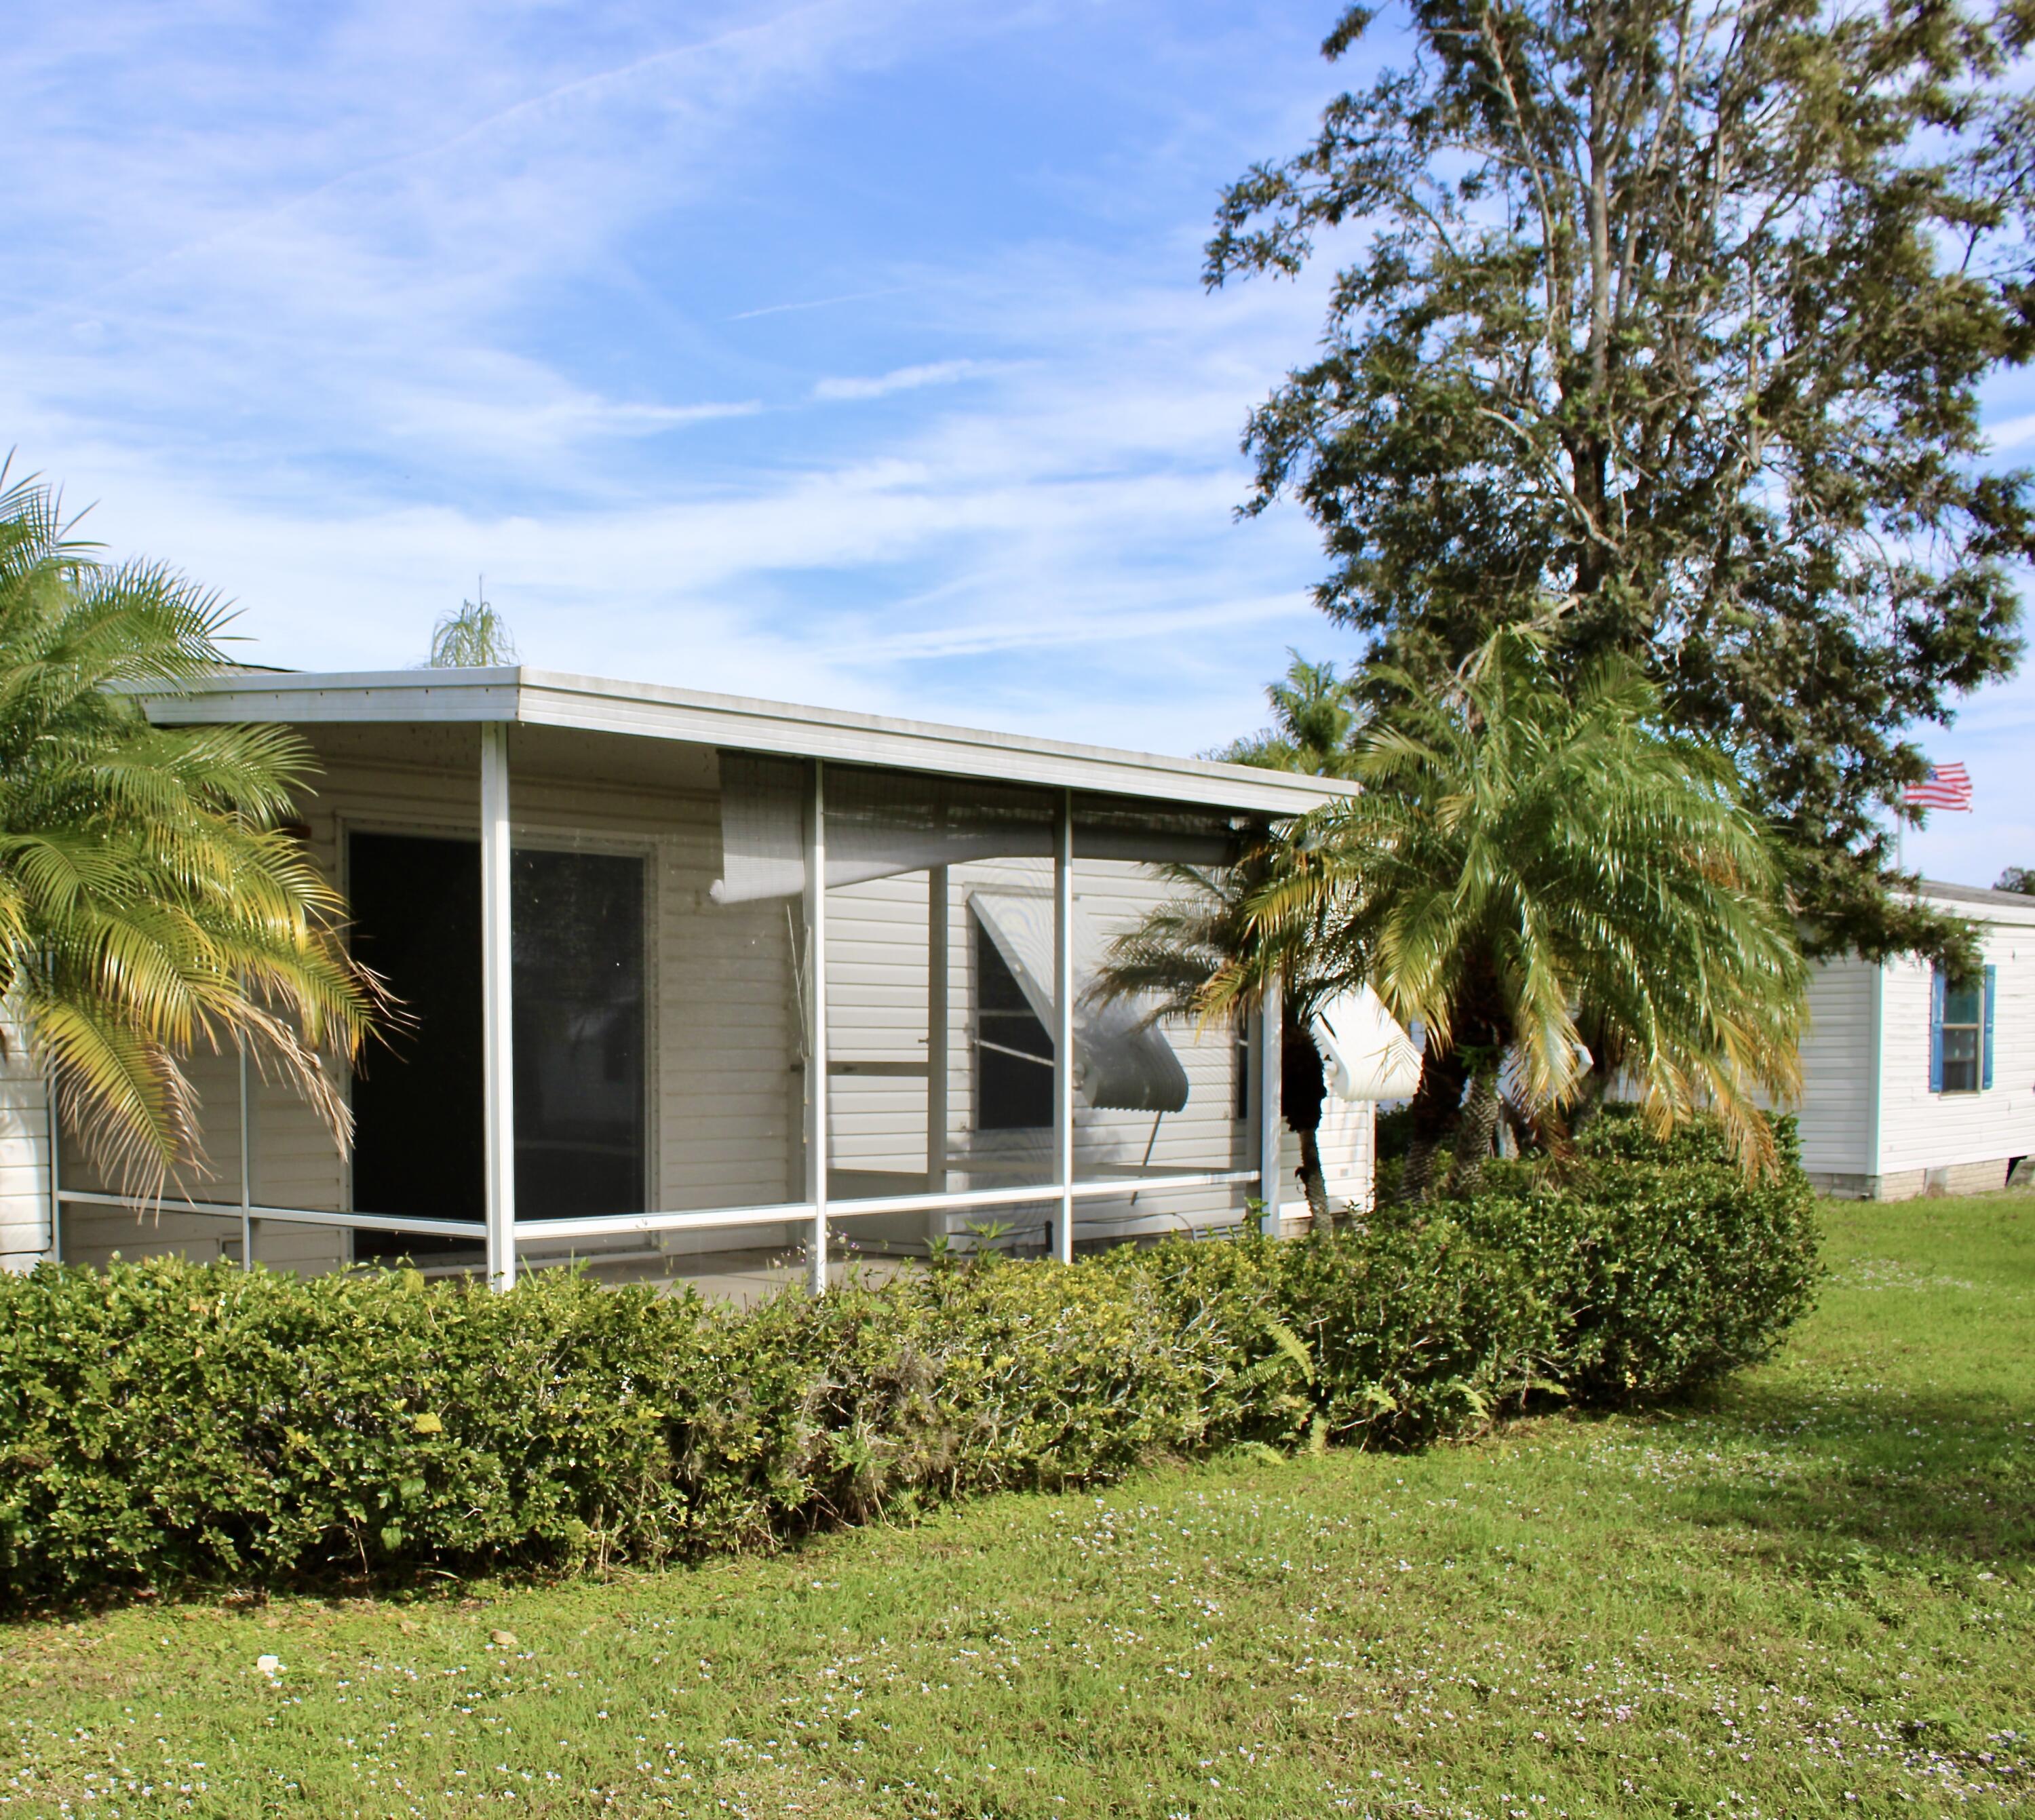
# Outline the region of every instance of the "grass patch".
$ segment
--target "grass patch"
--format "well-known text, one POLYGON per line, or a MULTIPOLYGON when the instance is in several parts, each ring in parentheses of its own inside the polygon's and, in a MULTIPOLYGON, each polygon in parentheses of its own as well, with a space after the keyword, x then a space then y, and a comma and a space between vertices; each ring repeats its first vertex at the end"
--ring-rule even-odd
POLYGON ((1546 1420, 1415 1457, 1359 1454, 1149 1471, 1102 1495, 991 1498, 905 1529, 839 1534, 784 1556, 546 1588, 450 1588, 442 1599, 155 1607, 0 1629, 0 1814, 441 1815, 473 1814, 903 1816, 1194 1815, 1807 1815, 2020 1807, 2035 1792, 2035 1199, 2002 1197, 1830 1211, 1822 1305, 1780 1358, 1699 1405, 1649 1416, 1546 1420))

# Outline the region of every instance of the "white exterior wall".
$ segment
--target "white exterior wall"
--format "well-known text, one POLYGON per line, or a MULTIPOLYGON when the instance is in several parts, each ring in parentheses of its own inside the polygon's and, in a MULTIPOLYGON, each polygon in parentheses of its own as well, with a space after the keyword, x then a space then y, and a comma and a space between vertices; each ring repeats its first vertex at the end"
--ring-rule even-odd
POLYGON ((1878 967, 1852 959, 1825 964, 1813 971, 1810 994, 1811 1028, 1802 1051, 1805 1091, 1800 1111, 1804 1165, 1819 1186, 1833 1193, 1884 1199, 2001 1187, 2011 1161, 2035 1153, 2035 903, 1931 895, 1934 906, 1970 919, 1977 927, 1984 962, 1996 968, 1992 1087, 1969 1093, 1931 1092, 1929 1085, 1932 968, 1905 958, 1878 967))
MULTIPOLYGON (((1880 1149, 1875 1174, 1894 1191, 1917 1192, 1901 1179, 1915 1172, 1999 1164, 2001 1186, 2008 1160, 2035 1153, 2035 906, 2013 921, 1989 920, 1980 931, 1984 961, 1996 968, 1993 1085, 1975 1093, 1932 1093, 1928 1087, 1932 980, 1928 968, 1905 960, 1887 966, 1883 991, 1880 1149)), ((1945 1186, 1977 1186, 1976 1181, 1957 1181, 1945 1186)))
POLYGON ((1870 1175, 1875 1123, 1872 1092, 1873 997, 1878 968, 1861 960, 1847 958, 1818 965, 1811 971, 1807 995, 1809 1025, 1800 1051, 1804 1091, 1797 1110, 1804 1167, 1811 1175, 1834 1178, 1870 1175))
POLYGON ((27 1270, 50 1253, 51 1241, 48 1141, 50 1123, 48 1091, 39 1073, 28 1061, 19 1029, 10 1019, 0 1019, 6 1053, 0 1061, 0 1269, 27 1270))

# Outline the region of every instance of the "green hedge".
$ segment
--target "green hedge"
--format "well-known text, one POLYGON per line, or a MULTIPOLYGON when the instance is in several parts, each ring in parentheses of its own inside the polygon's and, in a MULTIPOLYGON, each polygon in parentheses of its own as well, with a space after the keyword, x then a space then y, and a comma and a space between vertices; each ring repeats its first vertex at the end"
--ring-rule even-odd
POLYGON ((1567 1390, 1577 1399, 1606 1404, 1679 1396, 1767 1355, 1788 1328, 1810 1309, 1815 1278, 1814 1194, 1800 1168, 1795 1120, 1776 1122, 1781 1169, 1762 1184, 1748 1187, 1713 1124, 1698 1122, 1664 1142, 1649 1138, 1630 1109, 1613 1107, 1585 1127, 1564 1164, 1493 1164, 1475 1198, 1447 1205, 1467 1229, 1518 1261, 1556 1314, 1555 1353, 1567 1390))
POLYGON ((423 1570, 566 1571, 770 1545, 804 1532, 985 1491, 1098 1483, 1149 1459, 1239 1447, 1408 1446, 1470 1431, 1540 1395, 1612 1401, 1681 1391, 1763 1354, 1805 1306, 1814 1265, 1807 1190, 1798 1172, 1748 1190, 1703 1133, 1664 1152, 1610 1122, 1563 1171, 1508 1169, 1480 1197, 1386 1217, 1337 1241, 1168 1243, 1057 1265, 992 1260, 812 1300, 789 1294, 747 1311, 547 1271, 503 1295, 397 1271, 299 1278, 169 1260, 0 1278, 0 1597, 13 1607, 156 1587, 403 1576, 423 1570))

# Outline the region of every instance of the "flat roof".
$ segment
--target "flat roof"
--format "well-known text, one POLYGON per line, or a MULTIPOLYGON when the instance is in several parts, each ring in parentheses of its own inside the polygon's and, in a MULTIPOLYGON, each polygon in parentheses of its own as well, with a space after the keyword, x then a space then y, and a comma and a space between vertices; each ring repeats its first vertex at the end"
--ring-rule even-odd
POLYGON ((506 723, 583 730, 1006 782, 1079 789, 1208 807, 1293 815, 1356 792, 1347 783, 1203 759, 1168 756, 520 667, 348 673, 243 671, 197 680, 178 694, 142 693, 149 716, 158 724, 506 723))

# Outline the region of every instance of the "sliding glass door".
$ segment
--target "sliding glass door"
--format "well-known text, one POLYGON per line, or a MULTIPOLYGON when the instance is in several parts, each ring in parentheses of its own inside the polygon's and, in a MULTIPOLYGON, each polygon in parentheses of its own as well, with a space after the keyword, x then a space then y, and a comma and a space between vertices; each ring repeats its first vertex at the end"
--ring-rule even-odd
MULTIPOLYGON (((523 1219, 638 1211, 646 1205, 646 990, 644 861, 633 855, 528 848, 511 859, 517 1209, 523 1219)), ((402 1006, 402 1021, 368 1055, 354 1083, 353 1207, 365 1213, 478 1219, 483 1215, 479 859, 472 840, 359 832, 350 837, 348 879, 355 956, 384 977, 402 1006)), ((355 1253, 363 1258, 470 1249, 469 1242, 359 1232, 355 1253)))

